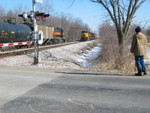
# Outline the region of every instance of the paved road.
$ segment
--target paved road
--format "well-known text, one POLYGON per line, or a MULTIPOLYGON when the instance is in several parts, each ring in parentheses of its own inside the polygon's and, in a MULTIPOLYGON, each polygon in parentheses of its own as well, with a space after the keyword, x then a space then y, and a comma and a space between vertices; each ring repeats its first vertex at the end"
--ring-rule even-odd
POLYGON ((111 75, 99 73, 100 74, 88 73, 72 73, 74 72, 66 73, 54 73, 46 72, 20 71, 14 70, 0 69, 0 101, 1 109, 0 113, 150 113, 150 76, 141 77, 116 75, 111 75))

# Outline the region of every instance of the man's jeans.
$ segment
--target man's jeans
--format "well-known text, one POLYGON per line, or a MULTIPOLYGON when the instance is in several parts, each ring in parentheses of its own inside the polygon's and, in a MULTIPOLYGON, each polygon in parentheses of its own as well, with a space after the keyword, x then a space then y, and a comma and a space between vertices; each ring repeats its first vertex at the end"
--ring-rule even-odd
POLYGON ((135 61, 138 71, 138 73, 145 72, 146 72, 146 67, 144 61, 144 56, 135 56, 135 61))

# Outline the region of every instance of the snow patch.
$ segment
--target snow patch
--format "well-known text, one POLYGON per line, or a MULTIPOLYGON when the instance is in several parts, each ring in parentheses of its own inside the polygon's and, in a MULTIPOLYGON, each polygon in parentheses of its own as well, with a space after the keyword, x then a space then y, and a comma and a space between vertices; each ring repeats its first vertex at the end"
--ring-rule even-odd
POLYGON ((87 52, 87 54, 84 54, 79 57, 76 61, 77 64, 84 67, 85 68, 91 68, 92 64, 92 61, 97 58, 100 54, 101 50, 101 46, 97 46, 87 52))

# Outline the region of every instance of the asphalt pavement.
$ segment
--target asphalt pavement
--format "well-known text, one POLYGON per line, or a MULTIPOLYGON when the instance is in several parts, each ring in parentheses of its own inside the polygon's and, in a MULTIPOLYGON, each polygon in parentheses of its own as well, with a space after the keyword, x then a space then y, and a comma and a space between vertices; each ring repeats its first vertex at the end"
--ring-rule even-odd
POLYGON ((150 76, 146 76, 140 77, 128 75, 102 73, 82 72, 72 72, 74 71, 66 72, 60 72, 42 71, 38 70, 36 71, 26 69, 22 70, 13 69, 7 68, 4 69, 0 68, 0 113, 150 113, 150 76))

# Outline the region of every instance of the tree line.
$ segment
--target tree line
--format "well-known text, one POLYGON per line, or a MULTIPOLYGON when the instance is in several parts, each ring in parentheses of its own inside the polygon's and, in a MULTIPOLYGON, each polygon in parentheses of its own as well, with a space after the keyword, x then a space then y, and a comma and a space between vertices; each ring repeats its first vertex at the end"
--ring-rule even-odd
MULTIPOLYGON (((43 11, 50 14, 50 17, 47 18, 45 22, 40 21, 36 23, 40 24, 45 25, 52 27, 60 27, 64 29, 66 41, 71 41, 80 40, 81 35, 81 31, 86 30, 91 32, 91 31, 88 25, 82 21, 82 20, 78 18, 74 18, 70 15, 64 14, 62 13, 58 15, 55 15, 54 11, 53 10, 51 5, 47 2, 44 4, 39 6, 38 9, 38 10, 45 9, 41 11, 43 11)), ((18 14, 20 14, 24 12, 25 11, 27 10, 22 6, 20 5, 15 8, 11 10, 7 10, 1 6, 0 7, 0 21, 2 21, 6 20, 10 18, 15 18, 15 22, 18 23, 24 23, 23 19, 19 17, 18 18, 18 14)))

